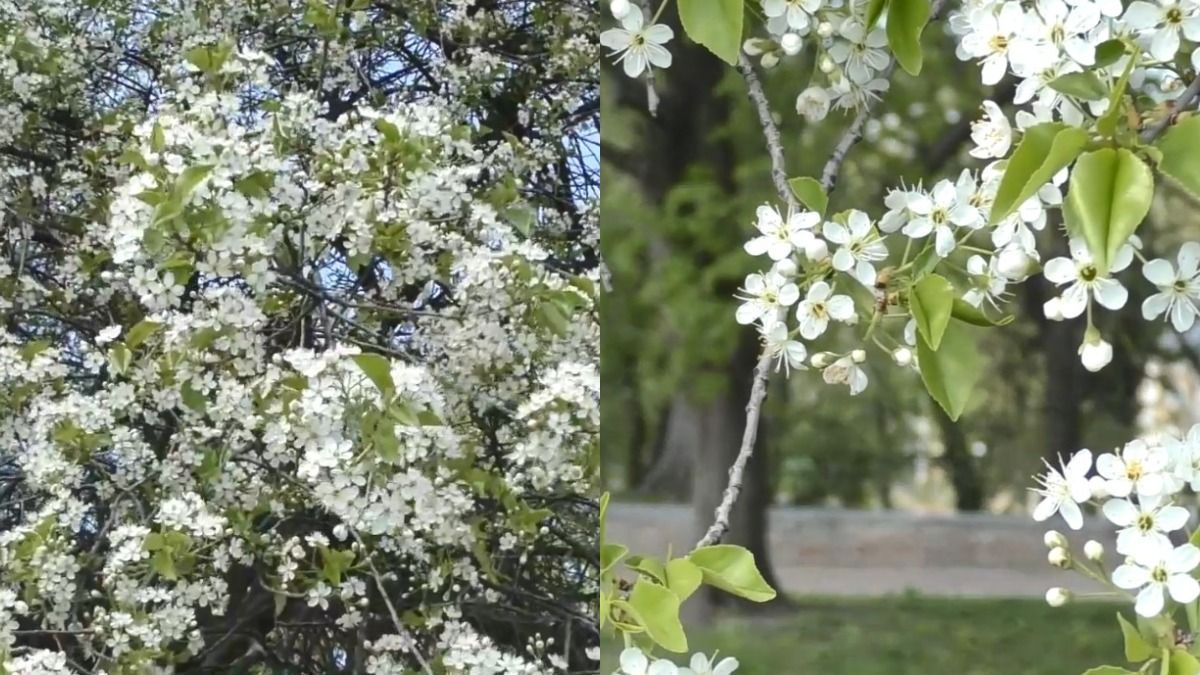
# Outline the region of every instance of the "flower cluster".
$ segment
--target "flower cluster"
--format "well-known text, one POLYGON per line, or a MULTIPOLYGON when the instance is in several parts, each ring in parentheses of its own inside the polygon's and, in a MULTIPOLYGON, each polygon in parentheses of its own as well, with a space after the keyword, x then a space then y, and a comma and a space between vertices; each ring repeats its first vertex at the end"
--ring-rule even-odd
MULTIPOLYGON (((1078 352, 1085 368, 1096 372, 1112 360, 1112 347, 1093 322, 1097 310, 1123 310, 1129 299, 1128 285, 1139 277, 1155 290, 1140 306, 1144 319, 1168 321, 1180 333, 1194 326, 1200 298, 1200 244, 1185 243, 1173 260, 1144 256, 1142 239, 1133 234, 1100 264, 1081 233, 1074 232, 1063 241, 1051 222, 1058 222, 1071 167, 1059 168, 1020 203, 994 208, 1014 148, 1034 129, 1053 123, 1090 131, 1111 104, 1107 93, 1092 95, 1049 85, 1062 75, 1085 71, 1112 85, 1124 76, 1130 93, 1158 102, 1173 96, 1183 85, 1171 61, 1181 49, 1195 59, 1200 50, 1179 38, 1200 39, 1200 17, 1193 5, 1135 3, 1124 11, 1120 4, 1043 0, 1034 3, 971 1, 950 16, 950 28, 958 40, 958 57, 978 63, 985 85, 1010 75, 1018 80, 1014 102, 1020 106, 1011 118, 995 101, 983 101, 981 117, 971 125, 970 155, 989 164, 928 185, 902 186, 889 190, 877 221, 858 208, 830 217, 807 211, 782 215, 772 206, 761 207, 746 252, 770 258, 771 268, 746 277, 736 320, 759 325, 767 350, 789 370, 811 366, 822 370, 827 381, 846 383, 856 392, 867 382, 855 349, 820 350, 812 344, 831 322, 868 326, 856 343, 880 346, 901 366, 913 365, 914 332, 909 291, 933 269, 949 279, 957 302, 978 309, 984 321, 999 321, 1014 285, 1039 272, 1059 291, 1044 304, 1045 317, 1058 321, 1087 317, 1088 327, 1078 352), (1097 62, 1096 50, 1103 44, 1103 62, 1097 62)), ((838 79, 861 85, 887 64, 853 15, 831 23, 831 12, 851 10, 809 2, 768 1, 763 3, 769 29, 786 37, 816 32, 838 79), (838 36, 858 45, 846 53, 838 36)), ((811 89, 801 94, 798 106, 809 119, 820 119, 828 107, 829 93, 811 89)))
MULTIPOLYGON (((1035 491, 1040 499, 1032 517, 1042 523, 1058 513, 1072 530, 1080 530, 1083 525, 1082 504, 1093 504, 1116 529, 1116 553, 1124 558, 1110 573, 1106 567, 1072 559, 1066 539, 1052 530, 1046 537, 1052 564, 1078 571, 1134 599, 1136 613, 1148 618, 1171 613, 1173 606, 1192 604, 1200 595, 1200 586, 1195 578, 1200 562, 1200 549, 1191 543, 1177 543, 1187 528, 1191 513, 1181 503, 1184 491, 1200 486, 1200 424, 1180 438, 1166 437, 1150 441, 1137 438, 1121 448, 1095 457, 1086 449, 1078 451, 1058 467, 1048 466, 1035 491)), ((1104 547, 1094 540, 1085 546, 1085 557, 1093 563, 1102 561, 1104 547)), ((1053 606, 1064 602, 1071 596, 1064 589, 1054 588, 1046 596, 1053 606)))
POLYGON ((566 6, 517 23, 503 10, 419 0, 398 13, 378 2, 288 3, 271 8, 221 0, 139 10, 76 0, 0 4, 0 288, 0 486, 0 672, 22 673, 258 669, 285 662, 307 672, 410 673, 435 660, 448 672, 540 674, 582 670, 597 630, 581 636, 580 618, 597 617, 595 603, 581 594, 599 574, 578 531, 595 527, 595 509, 587 510, 599 433, 598 230, 594 178, 577 153, 594 129, 598 54, 591 8, 566 6), (576 638, 531 649, 540 635, 561 635, 568 616, 576 638), (522 614, 518 630, 493 631, 508 610, 522 614), (455 36, 432 50, 427 35, 455 36), (52 634, 60 653, 39 652, 52 634))

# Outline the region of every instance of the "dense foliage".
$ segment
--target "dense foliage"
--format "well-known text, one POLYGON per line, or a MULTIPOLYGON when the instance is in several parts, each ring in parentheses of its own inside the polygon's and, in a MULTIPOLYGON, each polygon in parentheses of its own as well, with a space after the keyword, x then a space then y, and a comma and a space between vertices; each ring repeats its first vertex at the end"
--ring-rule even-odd
POLYGON ((594 670, 597 509, 589 494, 598 449, 599 353, 595 148, 597 51, 590 7, 569 2, 283 1, 3 0, 0 4, 0 411, 0 673, 364 672, 533 673, 594 670))

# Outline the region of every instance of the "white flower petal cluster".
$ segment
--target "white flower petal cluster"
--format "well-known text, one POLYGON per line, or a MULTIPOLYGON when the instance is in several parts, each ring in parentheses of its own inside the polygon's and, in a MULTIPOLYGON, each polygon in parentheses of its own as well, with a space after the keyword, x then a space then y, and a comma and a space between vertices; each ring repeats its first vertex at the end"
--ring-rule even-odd
MULTIPOLYGON (((1195 425, 1183 438, 1135 439, 1111 453, 1099 454, 1093 468, 1091 451, 1078 450, 1060 470, 1049 466, 1046 473, 1036 478, 1040 486, 1034 490, 1041 498, 1032 516, 1041 523, 1058 512, 1071 529, 1080 530, 1083 524, 1082 503, 1096 503, 1104 518, 1117 528, 1116 551, 1125 561, 1111 570, 1110 583, 1133 594, 1136 613, 1149 619, 1174 610, 1168 600, 1183 606, 1200 598, 1200 585, 1194 577, 1200 564, 1200 550, 1190 543, 1177 544, 1191 519, 1191 513, 1183 504, 1183 491, 1196 482, 1200 440, 1200 425, 1195 425)), ((1070 557, 1066 539, 1052 530, 1046 537, 1047 546, 1052 548, 1052 559, 1062 559, 1064 568, 1085 564, 1070 557)), ((1087 561, 1101 562, 1105 547, 1090 540, 1084 548, 1087 561)), ((1051 592, 1046 598, 1056 607, 1070 598, 1051 592)), ((1108 573, 1101 567, 1083 570, 1092 577, 1108 573)))
MULTIPOLYGON (((43 236, 25 225, 0 228, 0 261, 16 261, 24 248, 31 264, 0 263, 0 314, 0 482, 21 507, 0 512, 0 671, 8 673, 175 672, 250 659, 246 671, 291 659, 295 643, 317 644, 303 670, 394 675, 413 671, 422 653, 452 672, 546 675, 591 667, 583 644, 529 649, 524 634, 487 628, 517 593, 561 606, 562 616, 595 616, 596 604, 565 598, 595 594, 595 565, 563 552, 594 530, 594 512, 581 507, 593 487, 599 439, 599 234, 596 198, 571 155, 599 92, 593 8, 570 4, 514 23, 506 10, 450 3, 420 19, 361 9, 358 3, 249 3, 156 3, 153 21, 129 18, 127 6, 76 0, 0 5, 0 204, 38 204, 28 217, 55 226, 43 236), (279 619, 252 644, 228 629, 279 619), (427 33, 448 36, 444 48, 409 50, 427 33), (537 69, 516 71, 511 53, 537 54, 537 69), (513 118, 486 128, 498 96, 513 118), (557 598, 554 585, 568 576, 577 585, 557 598), (62 132, 70 145, 43 143, 62 132), (60 650, 43 651, 49 634, 60 650)), ((635 26, 631 8, 626 27, 651 41, 625 50, 625 67, 663 67, 655 28, 635 26)), ((547 615, 537 629, 561 639, 559 620, 547 615)))

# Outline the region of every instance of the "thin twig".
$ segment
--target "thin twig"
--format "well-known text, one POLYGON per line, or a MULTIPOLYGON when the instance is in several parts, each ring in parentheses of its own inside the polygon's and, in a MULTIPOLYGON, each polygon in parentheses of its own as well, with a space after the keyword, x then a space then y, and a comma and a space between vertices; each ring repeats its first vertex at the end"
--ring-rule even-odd
POLYGON ((754 105, 762 128, 771 162, 771 177, 780 198, 785 201, 792 212, 799 210, 799 204, 788 183, 786 164, 780 132, 772 116, 770 106, 761 82, 748 57, 743 52, 739 52, 738 68, 745 80, 750 98, 754 105))
MULTIPOLYGON (((865 126, 871 117, 876 107, 882 100, 882 96, 867 100, 850 125, 845 131, 825 165, 821 177, 821 184, 827 195, 831 193, 836 185, 837 179, 844 161, 851 148, 861 140, 865 126)), ((940 15, 946 4, 946 0, 935 0, 931 7, 930 22, 936 20, 940 15)), ((889 82, 897 64, 894 56, 886 69, 881 73, 880 78, 889 82)))
POLYGON ((398 613, 389 596, 381 576, 373 561, 371 553, 368 549, 355 528, 350 526, 349 530, 355 540, 363 550, 366 561, 377 586, 381 596, 385 603, 395 628, 402 637, 412 643, 412 652, 421 666, 423 671, 427 675, 434 675, 427 660, 422 654, 415 638, 400 619, 398 613))
POLYGON ((698 548, 718 543, 729 529, 729 522, 732 509, 739 496, 743 482, 745 469, 752 455, 757 435, 762 403, 766 396, 772 358, 765 352, 759 359, 749 399, 746 408, 746 422, 740 449, 735 461, 729 470, 729 480, 720 503, 714 513, 714 522, 693 548, 698 548))
POLYGON ((1159 120, 1144 130, 1141 139, 1144 143, 1152 141, 1165 131, 1167 127, 1171 125, 1179 113, 1190 104, 1200 93, 1200 77, 1196 77, 1190 84, 1173 102, 1172 109, 1159 120))

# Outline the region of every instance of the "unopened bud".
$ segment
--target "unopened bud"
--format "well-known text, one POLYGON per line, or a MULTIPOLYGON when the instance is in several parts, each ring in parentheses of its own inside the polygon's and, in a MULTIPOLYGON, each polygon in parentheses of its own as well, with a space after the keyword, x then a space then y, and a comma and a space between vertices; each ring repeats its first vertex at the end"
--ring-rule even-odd
POLYGON ((761 39, 752 38, 746 40, 743 44, 743 51, 749 56, 761 56, 764 52, 761 39))
POLYGON ((1048 560, 1050 564, 1061 569, 1065 569, 1069 567, 1071 562, 1070 552, 1066 548, 1060 547, 1056 547, 1051 549, 1048 555, 1048 560))
POLYGON ((1090 560, 1098 562, 1103 558, 1104 548, 1102 544, 1095 540, 1089 540, 1084 545, 1083 549, 1086 557, 1090 560))
POLYGON ((1093 499, 1102 500, 1107 499, 1110 495, 1108 490, 1107 481, 1099 475, 1093 476, 1088 479, 1091 495, 1093 499))
POLYGON ((895 350, 892 355, 898 366, 905 367, 911 365, 912 361, 912 351, 904 346, 895 350))
POLYGON ((1065 537, 1060 532, 1053 530, 1045 532, 1044 538, 1044 542, 1047 548, 1066 547, 1069 545, 1065 537))
POLYGON ((778 65, 780 59, 777 52, 769 52, 762 55, 761 64, 764 69, 771 69, 778 65))
POLYGON ((811 357, 810 362, 813 367, 818 369, 826 367, 830 363, 831 355, 826 352, 820 352, 815 354, 811 357))
POLYGON ((780 45, 784 52, 789 55, 795 55, 799 53, 803 46, 803 42, 800 36, 794 33, 785 33, 780 40, 780 45))
POLYGON ((612 0, 609 6, 612 14, 618 20, 625 18, 629 14, 631 7, 629 0, 612 0))
POLYGON ((851 352, 851 356, 852 360, 856 363, 864 363, 867 357, 865 350, 861 349, 856 349, 851 352))
POLYGON ((833 27, 831 23, 826 21, 823 21, 818 24, 816 31, 819 36, 823 38, 830 37, 833 33, 833 27))
POLYGON ((807 259, 813 262, 820 262, 826 260, 829 256, 829 250, 828 245, 825 240, 819 237, 813 237, 804 245, 804 252, 807 259))
POLYGON ((1031 259, 1024 251, 1016 247, 1009 247, 1000 252, 997 258, 997 269, 1005 278, 1015 281, 1021 280, 1027 277, 1031 259))
POLYGON ((1044 303, 1043 309, 1045 317, 1052 321, 1063 321, 1065 317, 1062 310, 1060 297, 1054 297, 1044 303))
POLYGON ((1071 599, 1072 595, 1068 589, 1060 587, 1056 587, 1048 590, 1045 597, 1048 604, 1052 607, 1061 607, 1068 603, 1071 599))
POLYGON ((823 56, 819 63, 819 68, 822 73, 829 74, 833 72, 836 68, 836 64, 827 56, 823 56))

